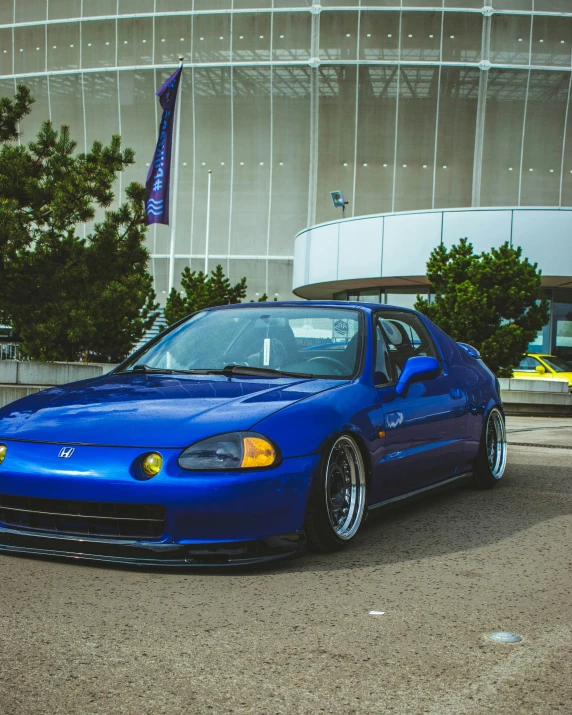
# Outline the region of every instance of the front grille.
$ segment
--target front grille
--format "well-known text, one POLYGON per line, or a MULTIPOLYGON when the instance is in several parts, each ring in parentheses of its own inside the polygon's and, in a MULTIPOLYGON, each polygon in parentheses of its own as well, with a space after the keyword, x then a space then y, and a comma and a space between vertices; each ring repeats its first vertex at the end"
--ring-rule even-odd
POLYGON ((166 509, 163 505, 117 503, 62 500, 4 495, 0 494, 0 523, 7 527, 37 531, 57 533, 62 535, 138 539, 156 539, 164 535, 166 509))

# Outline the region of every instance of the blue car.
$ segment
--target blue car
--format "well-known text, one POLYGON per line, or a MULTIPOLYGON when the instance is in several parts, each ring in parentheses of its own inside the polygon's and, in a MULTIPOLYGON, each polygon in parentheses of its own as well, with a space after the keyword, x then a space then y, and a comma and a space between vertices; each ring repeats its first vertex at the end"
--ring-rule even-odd
POLYGON ((375 304, 310 301, 224 306, 201 311, 172 326, 107 375, 39 392, 0 409, 0 551, 156 566, 216 566, 267 561, 308 549, 323 552, 336 551, 354 540, 369 510, 461 480, 470 480, 479 488, 493 487, 503 475, 506 463, 505 420, 497 381, 472 346, 457 343, 416 311, 375 304))

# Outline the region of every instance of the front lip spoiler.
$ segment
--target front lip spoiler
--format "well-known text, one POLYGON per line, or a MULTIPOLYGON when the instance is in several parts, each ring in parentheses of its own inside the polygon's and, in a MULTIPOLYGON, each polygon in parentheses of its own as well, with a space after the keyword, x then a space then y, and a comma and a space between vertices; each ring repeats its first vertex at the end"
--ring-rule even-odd
POLYGON ((0 553, 6 553, 101 562, 142 567, 179 568, 192 568, 244 566, 272 561, 289 557, 305 550, 306 539, 303 531, 251 541, 198 544, 178 544, 166 542, 145 542, 79 538, 48 533, 39 534, 0 527, 0 553))

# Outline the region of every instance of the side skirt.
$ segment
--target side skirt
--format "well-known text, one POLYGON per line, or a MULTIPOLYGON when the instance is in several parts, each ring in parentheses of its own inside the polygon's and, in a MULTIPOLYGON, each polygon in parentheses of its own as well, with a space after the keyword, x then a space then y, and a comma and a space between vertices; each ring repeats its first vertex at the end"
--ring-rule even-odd
POLYGON ((403 494, 368 506, 370 512, 379 508, 406 501, 422 496, 434 491, 441 489, 460 482, 466 481, 472 476, 472 472, 465 472, 445 480, 414 491, 403 494))

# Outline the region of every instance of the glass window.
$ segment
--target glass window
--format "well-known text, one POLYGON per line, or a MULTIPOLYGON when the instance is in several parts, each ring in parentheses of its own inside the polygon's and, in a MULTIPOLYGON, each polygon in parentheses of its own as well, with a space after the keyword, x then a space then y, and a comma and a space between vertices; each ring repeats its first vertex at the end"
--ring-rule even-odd
POLYGON ((437 89, 440 69, 436 67, 402 67, 400 79, 399 110, 397 137, 397 165, 395 189, 395 211, 428 208, 432 207, 434 151, 438 97, 437 89))
MULTIPOLYGON (((267 67, 237 67, 233 69, 234 105, 234 169, 231 252, 236 254, 265 255, 267 251, 270 178, 270 141, 271 131, 270 108, 270 79, 271 69, 267 67)), ((274 171, 278 172, 282 167, 277 166, 274 171)))
MULTIPOLYGON (((384 60, 399 60, 399 13, 391 13, 362 11, 360 23, 360 59, 369 61, 384 60)), ((437 48, 439 48, 439 43, 437 39, 437 48)))
POLYGON ((14 4, 10 2, 4 2, 0 4, 0 24, 12 24, 14 21, 14 4))
POLYGON ((481 189, 481 206, 503 206, 518 205, 518 195, 522 132, 527 81, 527 73, 523 71, 491 69, 488 74, 487 97, 484 134, 481 189))
MULTIPOLYGON (((287 61, 304 60, 310 58, 311 42, 311 15, 307 13, 289 13, 282 12, 274 14, 273 23, 273 61, 287 61)), ((236 31, 234 31, 234 50, 237 50, 236 31)))
POLYGON ((234 61, 268 61, 270 57, 271 33, 271 13, 241 13, 233 15, 232 38, 232 56, 234 61))
MULTIPOLYGON (((212 170, 211 181, 212 192, 210 217, 209 254, 226 254, 228 250, 230 209, 232 112, 231 107, 231 68, 195 68, 193 97, 194 103, 194 117, 197 155, 193 157, 195 164, 195 188, 192 232, 193 238, 192 253, 204 255, 206 244, 206 235, 208 172, 212 170)), ((235 139, 235 155, 237 160, 253 162, 250 156, 238 159, 240 145, 235 139)), ((191 131, 190 117, 187 109, 185 122, 190 135, 191 131)), ((231 253, 239 253, 236 246, 231 246, 231 253)), ((248 244, 248 232, 244 236, 244 243, 248 244)), ((242 253, 250 253, 246 244, 242 253)), ((254 222, 258 217, 250 215, 249 219, 254 222)), ((246 213, 250 208, 243 205, 242 210, 246 213)))
POLYGON ((533 357, 527 356, 522 359, 518 365, 517 369, 520 371, 535 371, 535 368, 540 365, 539 361, 533 357))
MULTIPOLYGON (((555 373, 570 372, 572 367, 568 363, 561 359, 557 357, 553 357, 543 356, 542 359, 544 363, 546 363, 555 373)), ((568 347, 572 347, 572 340, 571 340, 568 347)), ((569 337, 572 339, 572 333, 569 337)))
MULTIPOLYGON (((81 0, 49 0, 48 7, 48 19, 64 19, 77 18, 81 17, 81 0)), ((17 0, 20 2, 25 2, 25 0, 17 0)))
POLYGON ((417 299, 417 293, 420 291, 411 291, 407 289, 400 290, 398 289, 387 289, 385 296, 385 304, 408 308, 414 308, 414 305, 417 299))
MULTIPOLYGON (((294 235, 308 224, 308 206, 310 149, 311 70, 306 67, 281 67, 277 66, 272 69, 273 113, 273 124, 272 128, 273 144, 272 201, 270 219, 270 235, 269 254, 274 255, 292 255, 294 235)), ((269 283, 269 291, 274 288, 269 283)))
MULTIPOLYGON (((441 25, 444 13, 438 12, 423 13, 407 12, 403 13, 401 35, 401 59, 405 61, 421 60, 426 61, 438 61, 440 57, 440 47, 441 25)), ((459 44, 463 41, 459 36, 459 44)))
MULTIPOLYGON (((172 64, 174 69, 179 62, 179 56, 183 56, 186 62, 191 61, 191 48, 192 16, 167 16, 165 17, 155 17, 155 64, 172 64)), ((132 32, 143 39, 149 39, 148 35, 151 31, 147 21, 123 21, 129 23, 137 22, 143 24, 132 25, 132 32)), ((120 36, 120 48, 126 38, 120 36)), ((126 53, 131 52, 126 46, 126 53)))
POLYGON ((320 23, 320 57, 331 61, 342 60, 357 60, 357 36, 358 14, 354 12, 326 12, 321 14, 320 23))
POLYGON ((376 371, 380 373, 375 379, 376 383, 391 382, 396 382, 406 362, 410 357, 421 356, 439 357, 435 347, 421 321, 415 314, 388 310, 376 314, 376 371))
POLYGON ((14 73, 21 74, 41 72, 45 70, 45 26, 14 27, 14 73))
POLYGON ((154 0, 119 0, 119 7, 118 14, 128 14, 151 13, 154 11, 154 0))
POLYGON ((564 130, 566 107, 571 73, 532 71, 530 74, 524 143, 520 205, 558 205, 560 189, 560 173, 562 157, 562 135, 564 130))
POLYGON ((115 66, 116 42, 116 21, 102 20, 96 21, 85 22, 82 29, 82 68, 108 67, 115 66))
MULTIPOLYGON (((118 66, 133 66, 152 63, 153 41, 153 18, 133 19, 120 19, 117 24, 118 36, 118 55, 117 60, 118 66)), ((185 56, 185 50, 190 58, 190 20, 181 17, 179 31, 172 44, 176 51, 185 56), (185 32, 185 24, 189 30, 185 32)))
POLYGON ((104 72, 100 73, 87 73, 83 74, 85 107, 85 116, 88 150, 93 142, 97 140, 107 144, 111 141, 111 137, 115 134, 119 134, 118 83, 117 73, 104 72), (105 112, 101 111, 101 107, 105 107, 105 112))
POLYGON ((568 361, 572 359, 572 290, 555 290, 553 297, 553 319, 555 326, 555 345, 559 356, 568 361))
MULTIPOLYGON (((230 26, 231 18, 229 14, 216 14, 214 15, 201 15, 195 16, 193 34, 194 42, 193 47, 193 62, 226 62, 230 61, 231 33, 230 26)), ((179 22, 179 18, 172 18, 175 23, 179 22)))
POLYGON ((362 340, 362 329, 359 312, 344 309, 293 307, 285 308, 266 305, 201 312, 194 316, 127 364, 126 369, 131 370, 138 364, 144 364, 151 368, 191 371, 211 370, 220 371, 227 366, 240 366, 271 369, 310 375, 314 377, 350 378, 356 374, 361 362, 362 340))
POLYGON ((45 76, 27 77, 22 83, 26 85, 31 91, 35 101, 31 112, 23 121, 21 125, 21 137, 22 141, 27 143, 35 139, 44 121, 49 120, 48 85, 48 78, 45 76))
MULTIPOLYGON (((84 144, 84 118, 82 102, 77 99, 82 97, 82 79, 80 74, 52 75, 49 81, 49 86, 53 124, 57 127, 66 123, 70 128, 71 136, 77 143, 77 151, 82 153, 85 149, 84 144)), ((101 112, 101 105, 99 105, 95 113, 101 112)))
POLYGON ((472 179, 474 154, 475 129, 480 71, 462 67, 442 67, 441 72, 436 178, 435 183, 435 208, 470 206, 472 198, 472 179))
POLYGON ((494 15, 491 19, 490 61, 499 64, 529 64, 529 58, 531 23, 530 17, 526 15, 494 15))
MULTIPOLYGON (((42 21, 47 20, 47 0, 18 0, 14 3, 15 7, 15 23, 25 22, 42 21)), ((2 4, 8 5, 10 3, 6 2, 2 4)))
POLYGON ((482 28, 483 16, 479 13, 458 13, 448 12, 444 14, 442 60, 450 62, 478 62, 481 58, 482 28))
MULTIPOLYGON (((546 66, 570 66, 572 41, 572 17, 543 17, 537 14, 533 20, 533 29, 531 59, 531 64, 546 66)), ((568 11, 572 10, 572 4, 569 4, 568 11)))
POLYGON ((10 27, 5 29, 0 29, 0 74, 9 75, 13 74, 13 64, 12 39, 13 35, 10 27))
MULTIPOLYGON (((83 0, 83 17, 98 16, 115 16, 117 11, 117 0, 83 0)), ((50 0, 50 6, 52 1, 50 0)))
POLYGON ((59 70, 78 69, 80 62, 80 23, 63 23, 61 24, 48 25, 48 70, 59 70))
POLYGON ((350 191, 353 183, 356 83, 356 66, 321 66, 319 70, 319 135, 318 158, 317 203, 317 222, 333 219, 330 191, 340 189, 353 201, 350 191))
MULTIPOLYGON (((357 144, 356 195, 350 198, 355 202, 354 210, 356 215, 364 215, 392 210, 396 107, 398 68, 393 66, 359 66, 359 101, 357 144)), ((338 166, 338 173, 339 188, 348 190, 351 185, 347 168, 338 166)), ((347 134, 351 125, 351 116, 347 114, 343 127, 347 137, 340 149, 346 151, 351 139, 347 134)), ((338 186, 331 184, 328 189, 336 189, 338 186)), ((323 201, 320 193, 318 201, 323 201)), ((324 202, 324 219, 326 206, 324 202)))

